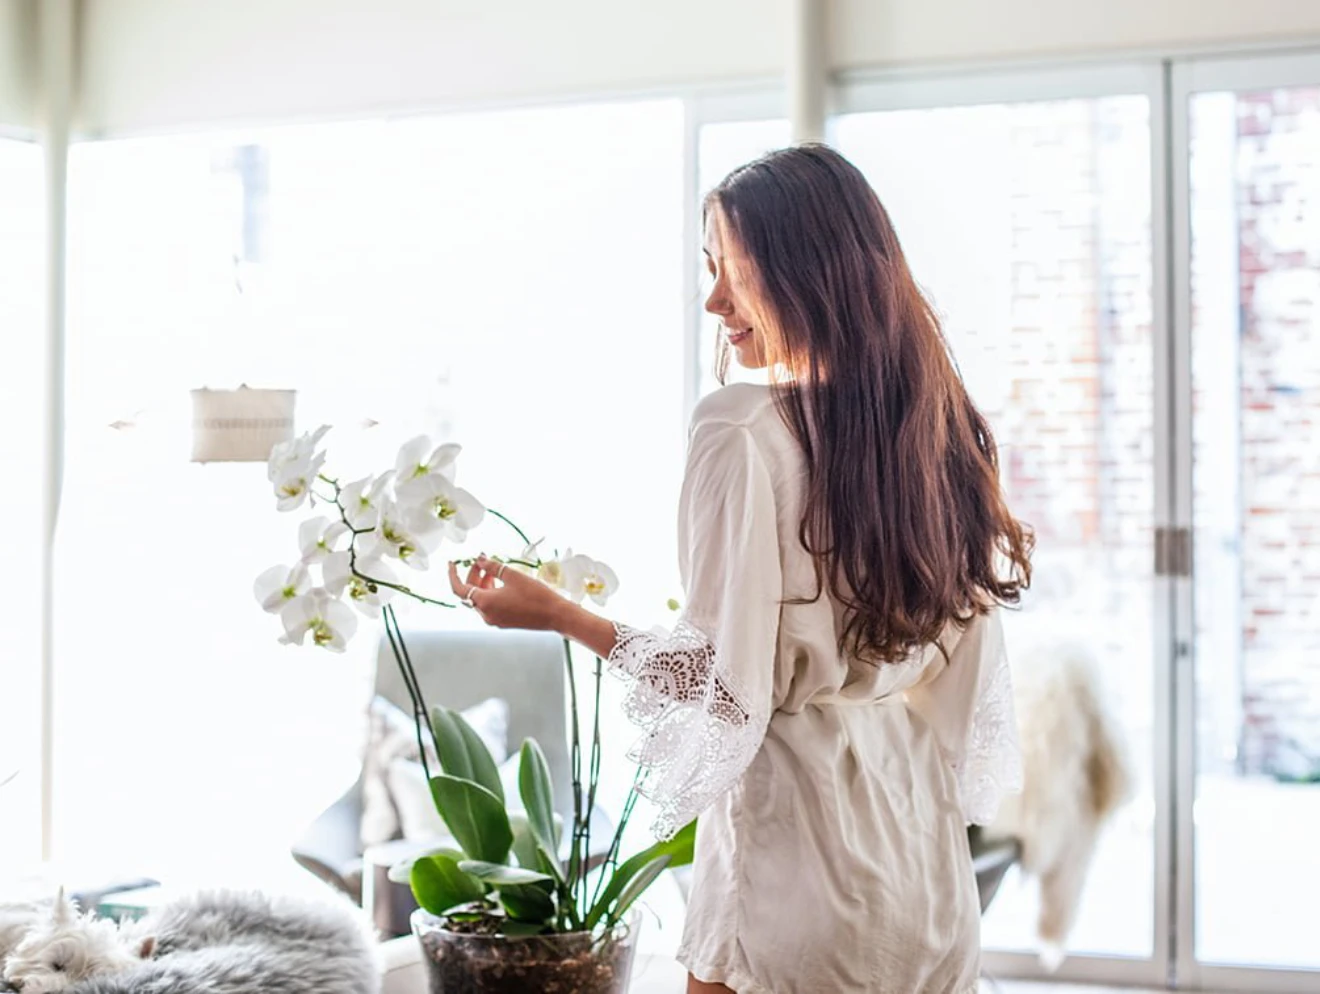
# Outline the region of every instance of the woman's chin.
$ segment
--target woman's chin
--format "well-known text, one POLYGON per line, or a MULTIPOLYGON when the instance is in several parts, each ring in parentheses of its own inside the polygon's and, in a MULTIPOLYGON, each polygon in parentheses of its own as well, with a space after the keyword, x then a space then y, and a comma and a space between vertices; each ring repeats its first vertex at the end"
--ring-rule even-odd
POLYGON ((751 351, 745 356, 740 352, 733 358, 743 370, 752 370, 750 371, 762 370, 771 364, 761 357, 759 352, 751 351))
POLYGON ((757 343, 749 341, 745 343, 732 346, 734 360, 741 368, 749 370, 760 370, 766 368, 767 363, 761 351, 757 346, 757 343))

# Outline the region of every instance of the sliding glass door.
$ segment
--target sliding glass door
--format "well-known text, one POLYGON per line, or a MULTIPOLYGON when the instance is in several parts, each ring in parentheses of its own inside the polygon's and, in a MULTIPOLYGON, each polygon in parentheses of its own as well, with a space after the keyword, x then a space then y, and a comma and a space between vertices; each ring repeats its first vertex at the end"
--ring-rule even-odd
POLYGON ((1180 601, 1187 665, 1179 670, 1180 733, 1179 862, 1180 977, 1203 986, 1303 991, 1320 989, 1320 971, 1314 904, 1320 889, 1320 424, 1320 57, 1195 62, 1175 70, 1172 106, 1178 215, 1177 270, 1179 407, 1187 413, 1179 450, 1181 526, 1190 527, 1193 551, 1180 601))

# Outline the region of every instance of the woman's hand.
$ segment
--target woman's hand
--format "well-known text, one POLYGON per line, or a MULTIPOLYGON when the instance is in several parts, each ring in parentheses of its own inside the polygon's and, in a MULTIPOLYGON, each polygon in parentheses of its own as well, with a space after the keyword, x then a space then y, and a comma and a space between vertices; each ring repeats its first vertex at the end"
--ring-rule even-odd
POLYGON ((482 556, 477 559, 468 571, 466 580, 460 578, 456 564, 450 563, 450 581, 454 594, 472 607, 487 624, 497 628, 554 631, 563 632, 568 615, 574 605, 538 579, 528 576, 517 569, 482 556))

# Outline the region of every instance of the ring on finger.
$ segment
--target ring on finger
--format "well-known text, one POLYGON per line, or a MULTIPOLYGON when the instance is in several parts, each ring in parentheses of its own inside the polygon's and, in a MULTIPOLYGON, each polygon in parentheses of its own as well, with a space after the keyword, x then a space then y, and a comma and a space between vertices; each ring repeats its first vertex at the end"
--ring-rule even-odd
POLYGON ((502 580, 503 573, 507 567, 508 563, 501 563, 495 577, 498 580, 502 580))

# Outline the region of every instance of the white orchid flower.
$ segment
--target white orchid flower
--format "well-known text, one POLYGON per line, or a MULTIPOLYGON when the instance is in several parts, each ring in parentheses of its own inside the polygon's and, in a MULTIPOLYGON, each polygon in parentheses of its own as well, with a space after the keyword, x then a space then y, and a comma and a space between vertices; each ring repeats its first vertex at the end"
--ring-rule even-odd
POLYGON ((415 480, 400 498, 400 505, 406 508, 406 516, 411 526, 418 532, 439 530, 444 537, 456 542, 465 541, 469 530, 477 526, 485 517, 485 507, 471 493, 458 487, 448 479, 438 474, 432 474, 415 480))
POLYGON ((347 592, 348 602, 366 616, 375 617, 381 608, 393 598, 396 591, 390 587, 372 583, 363 576, 385 583, 397 583, 396 576, 380 558, 359 556, 357 560, 357 576, 353 571, 351 554, 347 550, 330 554, 323 563, 323 574, 326 590, 332 596, 338 598, 347 592))
POLYGON ((274 446, 268 461, 268 479, 272 482, 277 501, 277 508, 281 511, 291 511, 302 505, 309 495, 326 458, 325 453, 314 451, 330 426, 323 426, 316 431, 274 446))
POLYGON ((280 614, 286 632, 279 640, 286 644, 302 645, 310 633, 314 645, 339 653, 345 650, 347 642, 355 634, 358 623, 356 615, 342 602, 332 597, 323 589, 318 588, 286 605, 280 614))
POLYGON ((306 501, 325 461, 325 454, 321 453, 312 458, 310 462, 295 465, 274 482, 274 492, 277 499, 277 510, 284 512, 295 510, 306 501))
POLYGON ((370 556, 386 556, 397 559, 415 569, 424 570, 429 569, 429 554, 438 548, 444 536, 439 530, 419 531, 413 527, 406 509, 393 502, 386 501, 380 511, 380 521, 365 551, 370 556))
POLYGON ((254 582, 254 594, 264 610, 269 613, 280 613, 287 604, 306 594, 311 588, 311 579, 305 564, 299 563, 292 567, 284 566, 274 566, 260 574, 254 582))
POLYGON ((387 472, 376 478, 367 477, 348 484, 341 490, 341 502, 349 524, 352 528, 359 531, 373 529, 378 525, 380 517, 380 509, 394 476, 393 472, 387 472))
POLYGON ((324 561, 326 557, 337 551, 335 547, 339 540, 349 533, 348 526, 341 521, 333 521, 327 516, 318 516, 303 522, 299 529, 299 544, 303 563, 310 564, 324 561))
MULTIPOLYGON (((574 556, 570 547, 562 560, 553 558, 541 561, 536 573, 537 578, 547 585, 558 590, 566 590, 568 585, 568 577, 565 570, 565 563, 574 556)), ((534 549, 539 542, 528 548, 534 549)), ((529 562, 538 560, 529 557, 529 562)))
POLYGON ((452 482, 456 473, 456 460, 461 451, 461 446, 454 443, 444 444, 434 448, 429 437, 423 435, 410 440, 401 447, 396 460, 395 476, 398 487, 406 490, 415 482, 431 476, 439 476, 452 482))
POLYGON ((298 464, 312 461, 316 447, 331 427, 327 425, 323 425, 314 432, 304 434, 288 441, 278 443, 273 446, 268 461, 268 479, 273 482, 286 475, 288 469, 298 464))
POLYGON ((619 584, 617 576, 608 565, 583 555, 569 556, 563 564, 565 579, 565 591, 574 601, 579 602, 586 596, 598 605, 604 606, 610 597, 617 591, 619 584))

